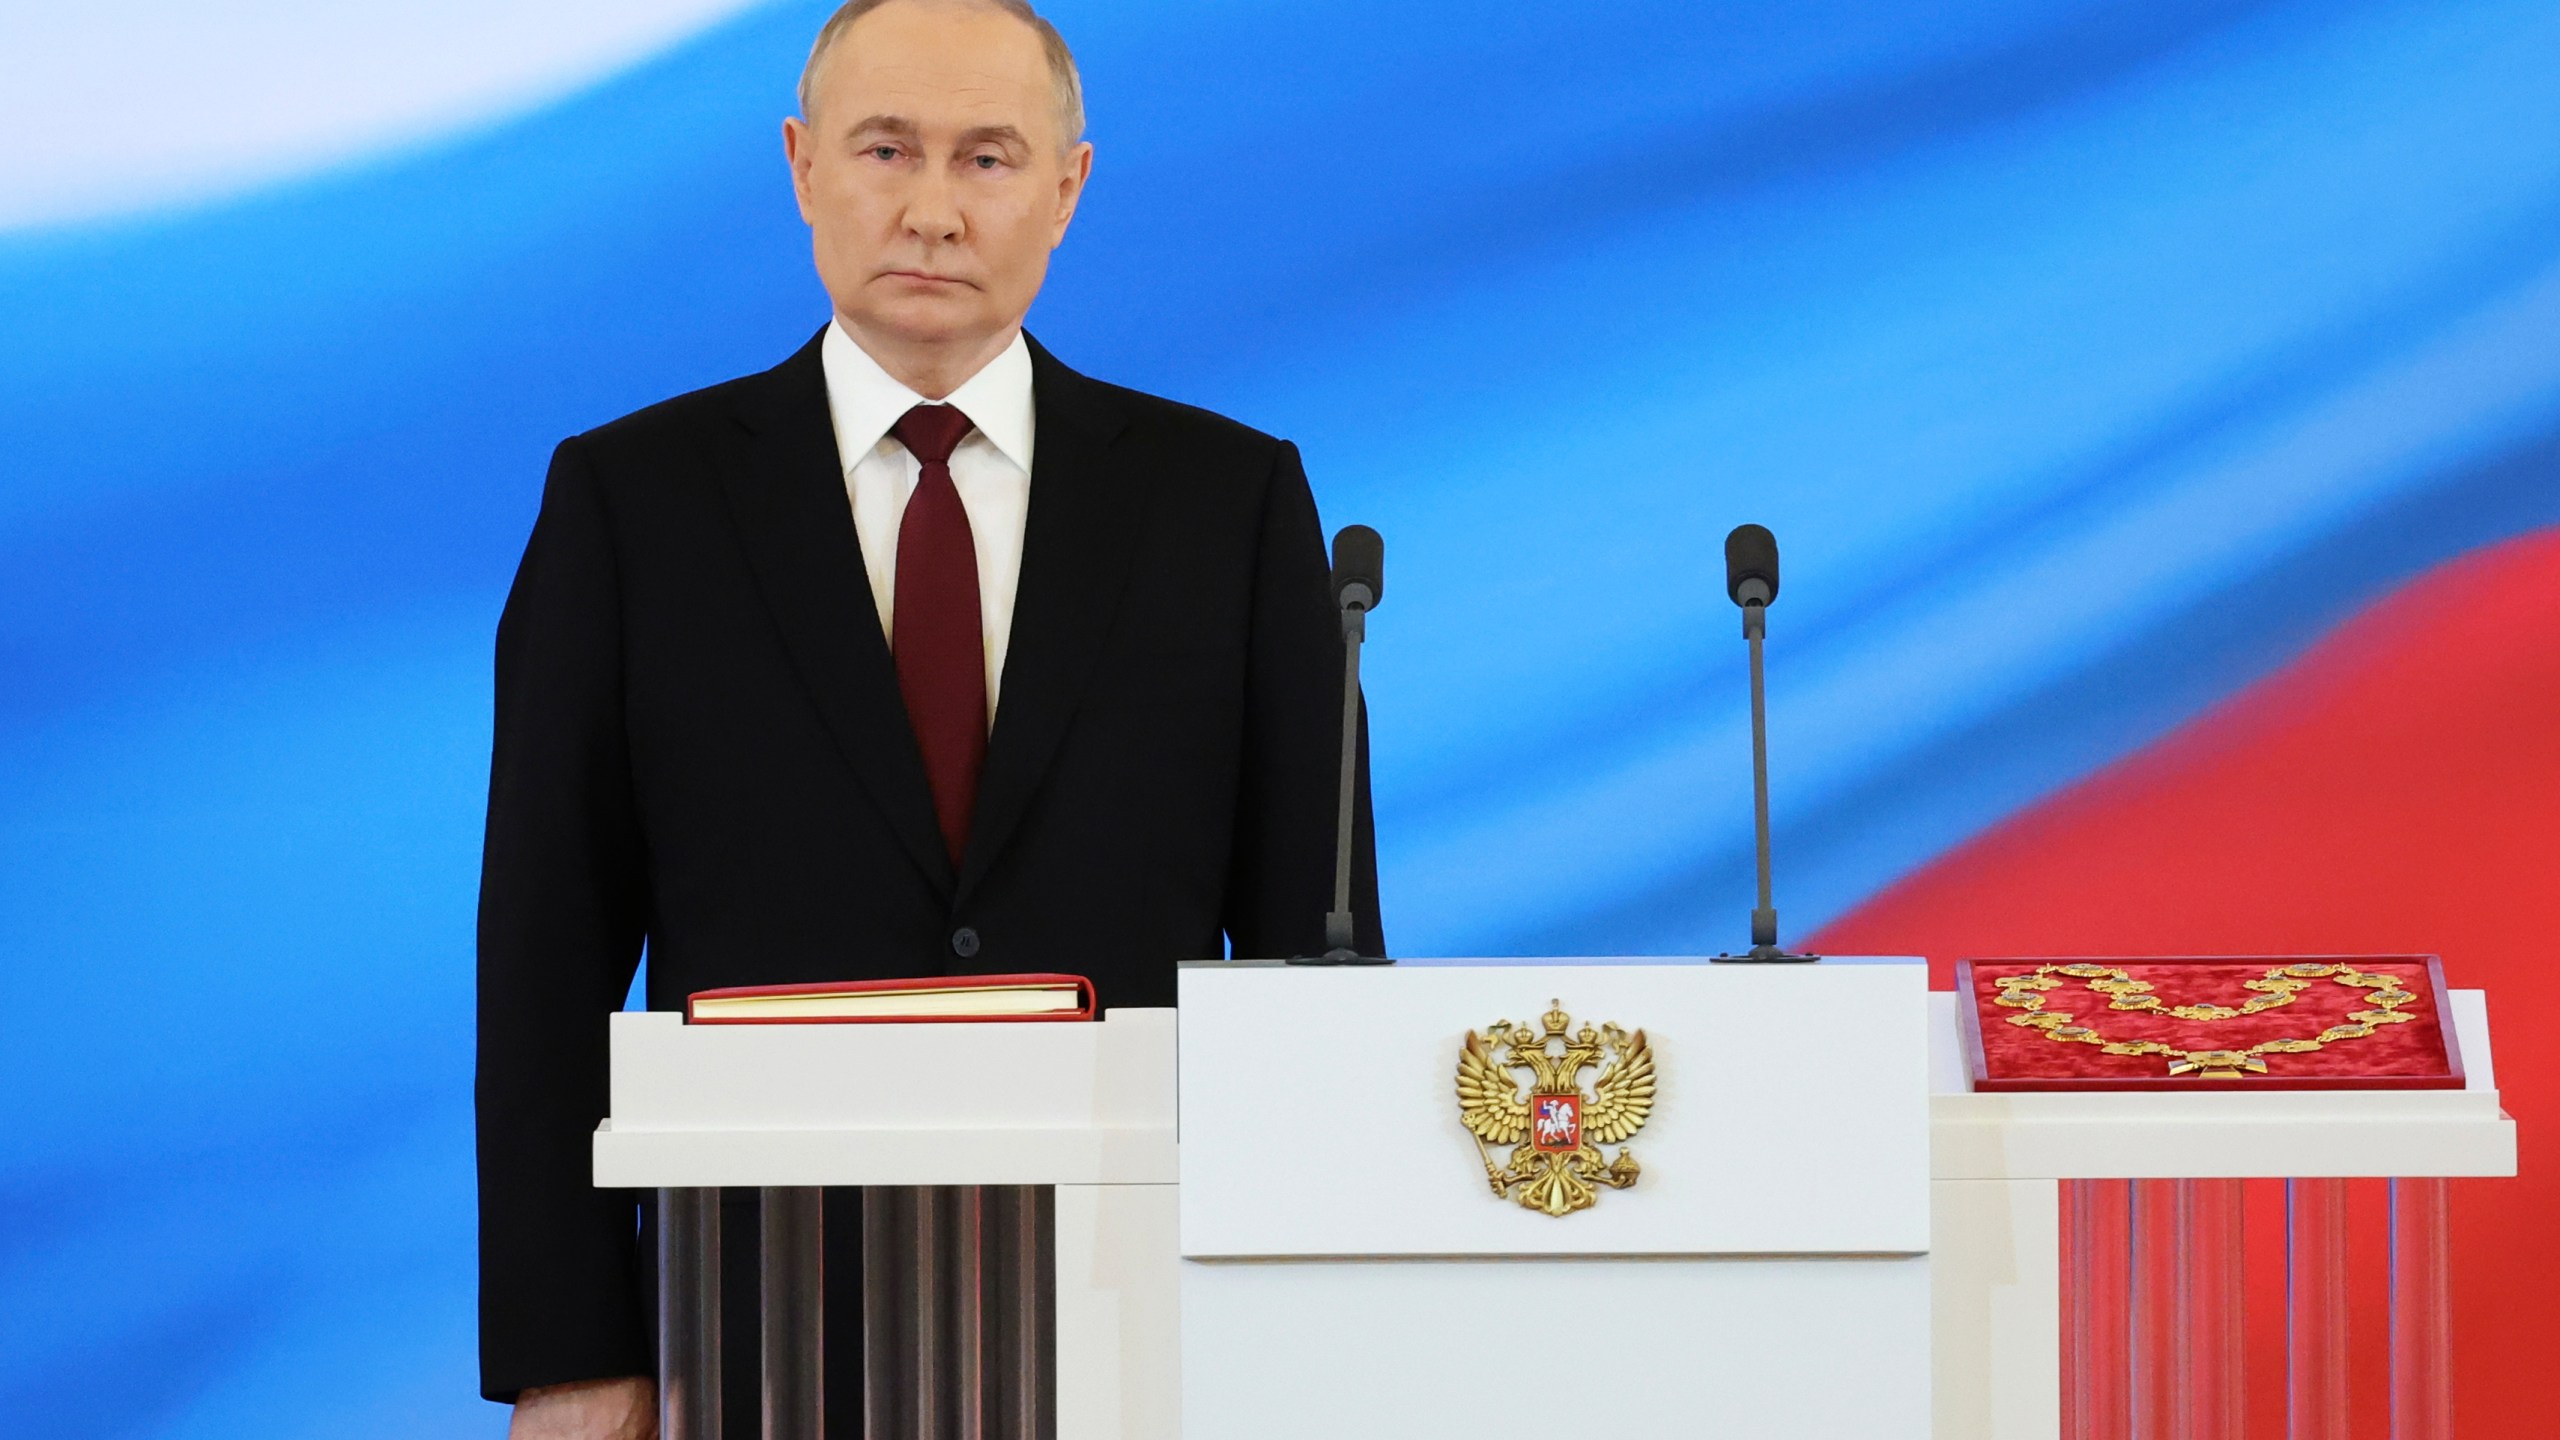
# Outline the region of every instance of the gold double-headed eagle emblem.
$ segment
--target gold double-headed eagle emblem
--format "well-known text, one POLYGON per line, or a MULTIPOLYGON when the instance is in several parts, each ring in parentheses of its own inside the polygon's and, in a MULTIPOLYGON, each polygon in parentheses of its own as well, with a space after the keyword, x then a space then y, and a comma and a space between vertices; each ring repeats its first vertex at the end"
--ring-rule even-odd
POLYGON ((1557 1218, 1595 1205, 1601 1185, 1620 1190, 1635 1185, 1641 1169, 1623 1143, 1646 1123, 1655 1097, 1655 1069, 1644 1031, 1627 1032, 1615 1023, 1574 1029, 1560 1002, 1553 1000, 1538 1029, 1499 1020, 1482 1032, 1468 1031, 1459 1059, 1456 1082, 1462 1124, 1473 1134, 1494 1196, 1514 1198, 1522 1206, 1557 1218), (1603 1066, 1590 1094, 1580 1089, 1580 1074, 1595 1065, 1603 1066), (1512 1146, 1500 1163, 1488 1146, 1512 1146), (1526 1094, 1516 1071, 1530 1071, 1526 1094), (1613 1158, 1600 1146, 1621 1144, 1613 1158))

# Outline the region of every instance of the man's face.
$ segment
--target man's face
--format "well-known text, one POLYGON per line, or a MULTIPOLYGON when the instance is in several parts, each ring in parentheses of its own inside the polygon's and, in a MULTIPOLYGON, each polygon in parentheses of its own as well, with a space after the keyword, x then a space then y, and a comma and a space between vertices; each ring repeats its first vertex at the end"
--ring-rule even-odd
POLYGON ((816 266, 837 310, 858 334, 916 346, 987 343, 1019 323, 1043 281, 1050 252, 1063 238, 1090 165, 1090 145, 1065 146, 1056 95, 1039 39, 1030 27, 996 9, 916 0, 870 12, 836 40, 815 77, 806 124, 786 121, 786 141, 801 215, 812 228, 816 266))

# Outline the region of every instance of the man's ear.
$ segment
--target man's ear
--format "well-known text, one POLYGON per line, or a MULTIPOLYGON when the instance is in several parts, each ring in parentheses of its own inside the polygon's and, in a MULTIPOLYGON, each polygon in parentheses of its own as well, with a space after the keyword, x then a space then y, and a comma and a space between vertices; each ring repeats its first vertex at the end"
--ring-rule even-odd
POLYGON ((1079 142, 1069 153, 1062 166, 1057 209, 1052 238, 1052 249, 1062 243, 1091 172, 1094 147, 1088 142, 1079 142))
POLYGON ((797 205, 804 223, 813 223, 809 190, 809 168, 814 156, 815 133, 803 122, 795 117, 786 117, 783 122, 783 136, 786 162, 790 172, 797 205))

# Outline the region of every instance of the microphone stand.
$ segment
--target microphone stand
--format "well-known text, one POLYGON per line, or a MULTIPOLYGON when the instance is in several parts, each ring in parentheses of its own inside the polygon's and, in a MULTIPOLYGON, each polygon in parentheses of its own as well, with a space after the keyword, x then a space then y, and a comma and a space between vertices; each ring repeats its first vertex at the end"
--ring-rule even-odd
POLYGON ((1368 585, 1355 582, 1342 586, 1340 618, 1345 654, 1333 906, 1325 917, 1325 951, 1322 955, 1294 957, 1288 963, 1295 965, 1382 965, 1394 963, 1389 958, 1366 956, 1358 951, 1351 899, 1360 700, 1360 660, 1365 637, 1365 613, 1376 597, 1368 585))
POLYGON ((1752 948, 1744 955, 1721 954, 1711 958, 1720 962, 1807 962, 1819 957, 1787 953, 1778 946, 1777 914, 1773 904, 1767 763, 1764 661, 1765 618, 1768 590, 1765 581, 1747 579, 1741 588, 1743 633, 1748 645, 1753 758, 1755 846, 1757 877, 1757 904, 1751 915, 1752 948))

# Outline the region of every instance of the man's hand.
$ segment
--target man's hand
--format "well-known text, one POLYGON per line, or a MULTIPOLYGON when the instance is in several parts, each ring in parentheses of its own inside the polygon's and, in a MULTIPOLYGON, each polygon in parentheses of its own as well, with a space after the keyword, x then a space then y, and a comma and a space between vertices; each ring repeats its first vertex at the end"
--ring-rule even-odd
POLYGON ((521 1393, 515 1405, 508 1440, 656 1440, 658 1433, 654 1384, 647 1377, 627 1377, 530 1388, 521 1393))

